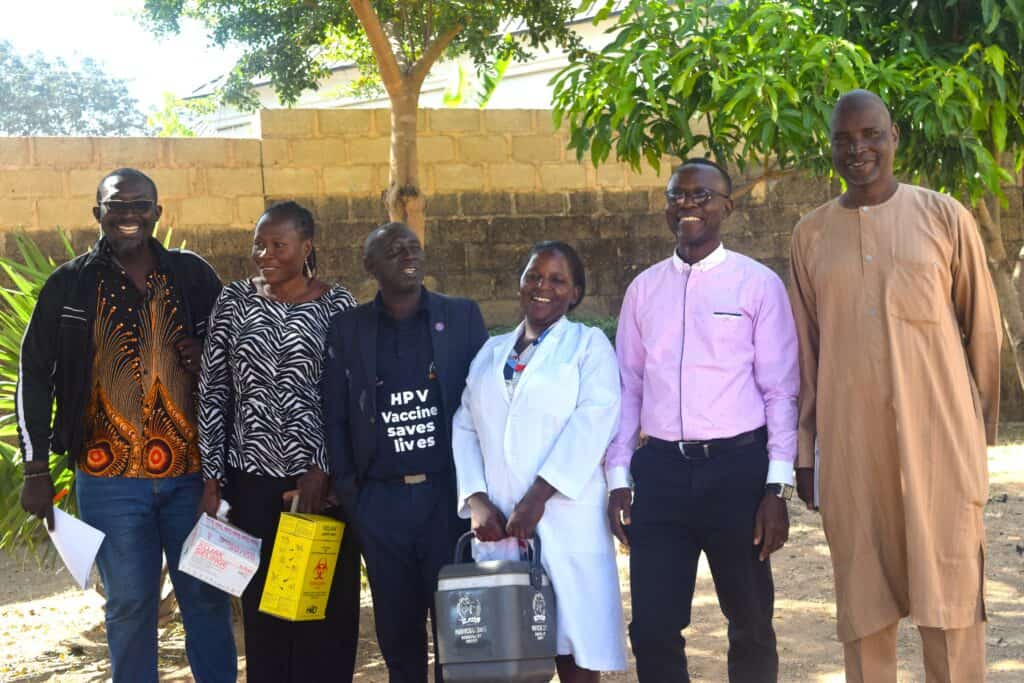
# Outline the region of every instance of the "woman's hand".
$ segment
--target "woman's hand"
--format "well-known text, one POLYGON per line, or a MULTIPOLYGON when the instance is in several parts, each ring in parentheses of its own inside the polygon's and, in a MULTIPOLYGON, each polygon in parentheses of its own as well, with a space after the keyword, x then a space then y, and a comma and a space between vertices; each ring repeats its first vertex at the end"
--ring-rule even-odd
POLYGON ((212 479, 204 481, 204 487, 197 514, 205 513, 211 517, 216 518, 221 498, 220 483, 218 480, 212 479))
POLYGON ((510 536, 522 539, 528 539, 534 536, 538 524, 544 513, 546 502, 557 490, 543 479, 538 476, 523 497, 515 507, 506 526, 506 533, 510 536))
POLYGON ((314 464, 310 469, 298 477, 297 486, 299 500, 298 513, 320 514, 324 508, 329 486, 329 478, 327 474, 314 464))
POLYGON ((505 529, 506 521, 501 511, 496 507, 485 493, 477 493, 469 497, 468 501, 471 513, 471 529, 479 541, 488 542, 498 541, 506 537, 505 529))

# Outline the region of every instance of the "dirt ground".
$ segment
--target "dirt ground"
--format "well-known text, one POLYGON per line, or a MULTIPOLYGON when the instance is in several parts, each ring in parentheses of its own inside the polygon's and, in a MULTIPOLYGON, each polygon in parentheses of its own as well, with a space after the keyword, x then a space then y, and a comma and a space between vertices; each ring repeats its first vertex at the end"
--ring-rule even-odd
MULTIPOLYGON (((103 681, 109 677, 102 620, 102 599, 94 590, 79 591, 64 570, 47 570, 0 553, 0 681, 72 683, 103 681)), ((840 683, 843 679, 841 647, 836 639, 831 567, 827 547, 818 516, 792 504, 790 543, 773 557, 776 586, 776 623, 782 682, 840 683)), ((985 516, 988 535, 986 601, 990 620, 987 634, 990 681, 997 683, 1024 682, 1024 440, 1024 424, 1004 426, 1004 445, 990 449, 991 495, 985 516)), ((694 602, 692 625, 686 632, 691 671, 694 681, 726 681, 726 624, 718 608, 710 576, 703 562, 694 602)), ((362 683, 384 683, 388 678, 373 635, 372 610, 366 595, 362 612, 361 645, 356 680, 362 683)), ((171 623, 160 631, 161 680, 190 681, 180 624, 171 623)), ((901 683, 924 681, 916 630, 906 622, 900 630, 901 683)), ((628 607, 628 556, 619 556, 624 602, 628 607)), ((603 680, 617 683, 636 680, 632 669, 626 673, 604 675, 603 680)), ((239 657, 240 681, 244 681, 244 657, 239 657)))

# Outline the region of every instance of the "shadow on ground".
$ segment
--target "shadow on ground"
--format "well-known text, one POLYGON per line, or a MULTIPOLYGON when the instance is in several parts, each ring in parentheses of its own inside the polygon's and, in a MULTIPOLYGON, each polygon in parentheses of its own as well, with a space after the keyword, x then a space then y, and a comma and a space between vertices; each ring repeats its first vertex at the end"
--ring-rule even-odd
MULTIPOLYGON (((77 590, 64 571, 40 570, 36 565, 0 555, 0 682, 93 683, 109 678, 102 620, 102 600, 95 592, 77 590)), ((781 682, 842 683, 842 649, 836 638, 831 563, 818 516, 795 504, 791 506, 791 534, 787 546, 772 558, 776 585, 776 627, 779 645, 781 682)), ((1024 446, 1024 426, 1014 425, 1008 431, 1011 444, 990 449, 991 496, 985 517, 988 536, 986 563, 986 602, 989 616, 987 652, 991 683, 1009 683, 1024 680, 1024 446)), ((702 562, 693 611, 692 625, 686 632, 692 677, 696 681, 726 681, 726 623, 719 610, 707 565, 702 562)), ((372 610, 366 594, 362 612, 361 643, 356 680, 361 683, 384 683, 388 678, 373 635, 372 610)), ((191 681, 185 658, 183 634, 179 623, 171 623, 161 631, 161 681, 191 681)), ((917 630, 905 622, 900 629, 900 683, 924 682, 917 630)), ((628 556, 622 555, 619 562, 628 620, 628 556)), ((635 680, 631 659, 629 672, 605 675, 602 680, 617 683, 635 680)), ((244 680, 244 657, 240 662, 244 680)))

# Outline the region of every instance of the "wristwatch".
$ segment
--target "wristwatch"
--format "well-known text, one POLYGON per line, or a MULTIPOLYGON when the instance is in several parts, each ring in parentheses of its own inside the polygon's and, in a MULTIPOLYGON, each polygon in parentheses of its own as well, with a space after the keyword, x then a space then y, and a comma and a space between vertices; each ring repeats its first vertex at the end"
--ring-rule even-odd
POLYGON ((794 486, 788 484, 770 483, 765 485, 765 494, 771 493, 780 498, 787 501, 792 498, 794 490, 794 486))

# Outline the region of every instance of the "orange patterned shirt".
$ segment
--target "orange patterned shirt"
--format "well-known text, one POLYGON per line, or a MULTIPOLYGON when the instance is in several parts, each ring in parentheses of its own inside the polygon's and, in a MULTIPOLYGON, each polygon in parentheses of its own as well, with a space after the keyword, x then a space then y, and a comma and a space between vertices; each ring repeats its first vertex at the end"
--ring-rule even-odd
POLYGON ((176 345, 185 337, 179 293, 166 272, 156 269, 147 278, 145 292, 140 292, 117 264, 99 275, 97 303, 92 333, 95 352, 91 376, 91 389, 86 415, 86 435, 84 453, 79 465, 88 473, 96 476, 154 478, 172 477, 200 471, 195 408, 196 378, 182 367, 176 345))

